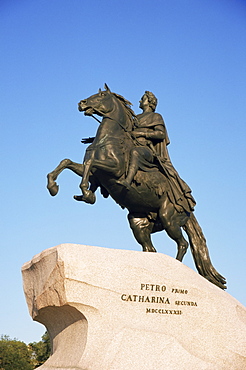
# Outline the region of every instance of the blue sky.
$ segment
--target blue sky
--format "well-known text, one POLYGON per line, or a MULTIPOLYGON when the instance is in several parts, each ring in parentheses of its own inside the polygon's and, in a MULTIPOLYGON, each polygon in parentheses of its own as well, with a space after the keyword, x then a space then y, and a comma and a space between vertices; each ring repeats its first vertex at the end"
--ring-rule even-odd
MULTIPOLYGON (((138 101, 146 89, 154 92, 159 101, 157 111, 163 115, 171 141, 169 152, 174 166, 192 189, 197 203, 195 214, 204 231, 214 266, 228 281, 228 292, 246 306, 245 231, 245 174, 246 46, 246 4, 244 0, 136 0, 132 1, 94 0, 89 1, 77 0, 2 0, 0 4, 1 96, 0 112, 2 133, 1 154, 2 180, 0 184, 2 209, 0 279, 1 283, 0 332, 27 342, 39 340, 46 328, 30 319, 22 289, 21 266, 36 254, 49 247, 68 242, 113 248, 141 250, 130 231, 126 218, 127 214, 110 199, 103 199, 98 193, 96 205, 91 206, 74 201, 72 196, 78 193, 79 177, 66 170, 59 178, 60 193, 52 199, 46 189, 46 175, 65 157, 81 163, 85 148, 80 142, 81 138, 95 135, 97 122, 77 111, 77 102, 97 92, 106 82, 112 90, 124 96, 134 104, 133 109, 139 114, 138 101)), ((158 252, 175 257, 177 247, 163 232, 152 237, 158 252)), ((183 262, 195 270, 189 250, 183 262)))

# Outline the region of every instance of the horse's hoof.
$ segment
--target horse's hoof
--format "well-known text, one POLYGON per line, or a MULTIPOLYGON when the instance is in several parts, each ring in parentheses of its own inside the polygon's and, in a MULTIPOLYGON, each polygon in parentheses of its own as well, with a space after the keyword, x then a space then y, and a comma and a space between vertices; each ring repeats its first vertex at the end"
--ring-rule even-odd
POLYGON ((90 204, 94 204, 96 202, 96 198, 94 193, 91 193, 88 198, 88 203, 90 204))
POLYGON ((74 195, 73 198, 78 201, 84 201, 83 196, 84 195, 74 195))
POLYGON ((47 188, 51 196, 55 196, 58 192, 59 190, 59 186, 55 183, 51 186, 47 185, 47 188))
POLYGON ((143 249, 143 252, 152 253, 156 253, 157 252, 155 248, 153 247, 150 247, 143 249))
POLYGON ((78 201, 84 201, 86 203, 90 204, 94 204, 96 200, 95 194, 91 192, 87 192, 89 193, 85 195, 74 195, 74 199, 78 201))

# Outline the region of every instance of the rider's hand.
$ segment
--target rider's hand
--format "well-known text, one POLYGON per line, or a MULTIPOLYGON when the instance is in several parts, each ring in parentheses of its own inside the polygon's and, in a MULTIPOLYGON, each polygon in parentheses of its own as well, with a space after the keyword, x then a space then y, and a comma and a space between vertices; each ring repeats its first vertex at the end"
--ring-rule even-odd
POLYGON ((146 133, 139 131, 133 131, 132 133, 132 137, 133 135, 136 139, 138 137, 142 137, 146 136, 146 133))

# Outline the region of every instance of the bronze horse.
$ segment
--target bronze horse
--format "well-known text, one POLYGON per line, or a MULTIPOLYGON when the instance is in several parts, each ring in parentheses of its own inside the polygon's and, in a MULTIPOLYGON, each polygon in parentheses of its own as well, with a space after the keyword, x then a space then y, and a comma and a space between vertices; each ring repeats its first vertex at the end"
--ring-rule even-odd
POLYGON ((157 166, 152 172, 146 172, 139 170, 129 190, 119 185, 119 180, 124 179, 128 168, 130 151, 136 144, 131 134, 134 126, 135 115, 130 107, 131 103, 121 96, 113 92, 105 85, 107 89, 79 102, 78 109, 86 115, 92 116, 96 114, 102 117, 102 121, 92 142, 87 148, 83 164, 75 163, 68 159, 64 159, 48 176, 48 183, 47 187, 52 197, 58 193, 58 186, 55 181, 60 173, 66 168, 71 170, 83 178, 80 185, 82 195, 73 198, 91 204, 95 203, 95 192, 99 186, 104 197, 111 196, 121 207, 129 210, 128 218, 130 226, 137 241, 142 247, 144 252, 157 252, 151 241, 151 234, 160 231, 165 230, 170 238, 176 242, 178 251, 176 258, 181 262, 188 248, 188 243, 183 236, 182 227, 187 234, 192 253, 198 272, 204 277, 222 289, 226 289, 226 279, 216 271, 211 262, 205 238, 193 212, 178 211, 167 195, 168 182, 166 176, 157 166))

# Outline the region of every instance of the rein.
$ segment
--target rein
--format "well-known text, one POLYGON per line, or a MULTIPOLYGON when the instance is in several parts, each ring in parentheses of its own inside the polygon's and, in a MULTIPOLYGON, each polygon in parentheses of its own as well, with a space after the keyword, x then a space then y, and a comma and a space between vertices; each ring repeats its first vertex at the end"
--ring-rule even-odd
MULTIPOLYGON (((138 141, 136 137, 135 137, 128 131, 127 130, 119 121, 111 117, 104 115, 105 114, 98 109, 93 107, 92 107, 93 109, 103 116, 103 118, 107 118, 112 120, 114 121, 124 130, 131 140, 139 146, 143 146, 143 144, 138 141)), ((91 115, 95 120, 101 124, 102 122, 93 115, 91 115)))

